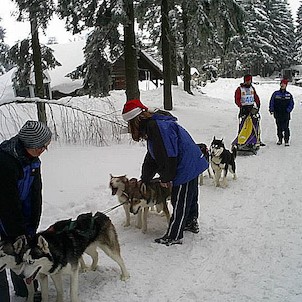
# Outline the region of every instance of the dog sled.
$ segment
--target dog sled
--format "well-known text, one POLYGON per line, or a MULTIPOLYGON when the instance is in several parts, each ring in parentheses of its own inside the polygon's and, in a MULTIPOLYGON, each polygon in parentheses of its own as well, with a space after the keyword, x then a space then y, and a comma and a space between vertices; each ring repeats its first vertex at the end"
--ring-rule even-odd
POLYGON ((253 154, 256 155, 261 143, 260 138, 260 117, 259 113, 252 110, 247 115, 243 115, 239 117, 239 128, 238 135, 231 144, 237 147, 237 155, 249 155, 253 154))

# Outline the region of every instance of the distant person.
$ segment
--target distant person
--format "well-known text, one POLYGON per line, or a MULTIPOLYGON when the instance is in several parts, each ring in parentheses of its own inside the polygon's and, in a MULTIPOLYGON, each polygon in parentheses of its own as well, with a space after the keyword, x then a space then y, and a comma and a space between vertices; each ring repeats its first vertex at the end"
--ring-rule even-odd
POLYGON ((280 89, 274 92, 271 97, 269 105, 269 112, 274 115, 275 120, 277 128, 277 136, 278 138, 277 145, 282 145, 283 140, 284 138, 285 146, 289 146, 290 131, 289 127, 290 115, 294 107, 294 102, 292 94, 286 90, 288 82, 288 79, 282 79, 280 83, 280 89))
POLYGON ((257 130, 259 137, 258 136, 260 146, 265 146, 265 144, 261 141, 260 136, 260 127, 259 123, 260 119, 260 115, 258 114, 260 109, 260 99, 253 85, 252 84, 252 77, 249 73, 244 76, 244 80, 236 90, 235 93, 235 102, 236 104, 239 108, 239 117, 243 119, 247 117, 249 114, 253 117, 257 118, 257 120, 254 118, 254 124, 256 124, 258 129, 257 130))
POLYGON ((168 246, 182 243, 183 231, 189 231, 195 233, 199 232, 198 218, 199 214, 198 197, 198 176, 207 169, 209 165, 199 148, 186 130, 177 124, 177 119, 169 113, 164 111, 151 112, 138 100, 129 100, 124 106, 122 114, 124 120, 129 123, 129 127, 133 140, 138 142, 142 140, 147 140, 147 153, 143 162, 141 179, 143 183, 148 183, 158 172, 162 187, 168 187, 172 186, 171 202, 173 207, 173 213, 170 220, 168 228, 164 236, 155 240, 156 243, 163 244, 168 246))
MULTIPOLYGON (((52 134, 49 128, 43 123, 36 121, 27 121, 20 130, 18 134, 10 139, 5 141, 0 144, 0 232, 1 240, 6 239, 14 240, 21 235, 31 236, 35 234, 39 225, 42 207, 42 185, 40 169, 41 163, 39 157, 47 148, 50 143, 52 134)), ((22 277, 11 271, 11 277, 16 296, 27 297, 28 292, 22 277)), ((5 270, 0 273, 0 302, 10 302, 9 288, 5 270)))

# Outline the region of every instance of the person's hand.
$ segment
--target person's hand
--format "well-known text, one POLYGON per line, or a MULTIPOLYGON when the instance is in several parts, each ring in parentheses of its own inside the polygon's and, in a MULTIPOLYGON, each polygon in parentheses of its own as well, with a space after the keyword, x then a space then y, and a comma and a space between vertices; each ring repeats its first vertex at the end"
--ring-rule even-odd
POLYGON ((166 188, 170 188, 171 186, 171 182, 160 182, 160 186, 166 188))

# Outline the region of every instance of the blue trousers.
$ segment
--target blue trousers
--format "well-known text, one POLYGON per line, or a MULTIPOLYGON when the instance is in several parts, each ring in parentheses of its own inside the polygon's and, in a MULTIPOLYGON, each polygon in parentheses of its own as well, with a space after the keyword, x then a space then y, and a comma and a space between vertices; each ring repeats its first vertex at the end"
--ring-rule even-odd
POLYGON ((184 184, 177 186, 173 186, 172 190, 171 201, 173 208, 173 212, 169 224, 168 229, 165 236, 167 236, 172 239, 178 240, 183 238, 183 230, 186 223, 198 217, 199 213, 198 198, 198 176, 196 178, 184 184))

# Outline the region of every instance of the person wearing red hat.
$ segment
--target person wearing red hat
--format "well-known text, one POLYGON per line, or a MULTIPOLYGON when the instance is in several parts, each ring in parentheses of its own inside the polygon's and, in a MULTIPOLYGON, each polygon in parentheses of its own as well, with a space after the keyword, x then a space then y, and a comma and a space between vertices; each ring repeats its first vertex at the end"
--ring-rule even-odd
POLYGON ((252 77, 249 73, 244 76, 244 82, 240 84, 240 86, 236 89, 235 94, 235 103, 239 108, 239 118, 245 119, 243 118, 247 117, 250 113, 255 119, 259 120, 254 122, 258 124, 259 138, 259 145, 261 146, 265 146, 265 145, 260 139, 260 128, 259 121, 260 117, 259 113, 260 105, 260 99, 253 85, 252 84, 252 77), (257 114, 257 119, 256 117, 257 114))
POLYGON ((285 146, 289 146, 290 131, 289 127, 290 115, 294 107, 294 102, 292 94, 286 90, 288 82, 288 79, 282 79, 280 83, 280 89, 274 92, 271 97, 269 105, 269 112, 274 115, 275 120, 277 128, 277 136, 278 138, 277 145, 282 145, 283 139, 284 137, 285 146))
POLYGON ((134 141, 147 140, 147 152, 142 167, 141 179, 143 183, 148 184, 156 174, 159 174, 162 187, 172 187, 171 202, 173 207, 173 211, 166 234, 160 238, 155 239, 155 243, 164 244, 168 246, 175 244, 182 244, 183 231, 189 231, 195 233, 199 233, 198 218, 198 176, 208 168, 209 164, 194 141, 186 130, 177 124, 177 118, 173 116, 168 112, 159 110, 151 113, 139 100, 129 100, 124 106, 122 114, 124 120, 128 122, 131 134, 134 141))
POLYGON ((248 115, 252 110, 254 108, 258 112, 260 108, 260 99, 256 92, 256 91, 252 84, 252 76, 248 74, 244 76, 244 82, 240 84, 240 86, 236 89, 235 94, 235 102, 237 106, 238 106, 240 110, 239 115, 240 117, 248 115))

